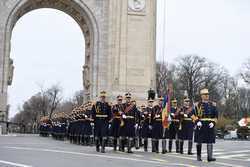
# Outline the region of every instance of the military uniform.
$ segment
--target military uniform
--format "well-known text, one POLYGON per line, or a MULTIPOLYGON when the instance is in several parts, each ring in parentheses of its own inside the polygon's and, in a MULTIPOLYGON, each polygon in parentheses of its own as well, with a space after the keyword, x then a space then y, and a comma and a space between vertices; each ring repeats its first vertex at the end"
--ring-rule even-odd
MULTIPOLYGON (((159 151, 159 140, 162 139, 162 152, 164 155, 167 151, 166 146, 166 139, 168 136, 168 129, 163 128, 162 121, 163 121, 162 118, 163 107, 162 104, 159 104, 154 106, 154 110, 153 111, 151 121, 152 119, 152 140, 156 141, 155 142, 154 144, 155 144, 156 153, 160 152, 159 151)), ((163 101, 163 98, 159 98, 159 100, 163 101)))
POLYGON ((179 141, 178 137, 179 129, 179 108, 177 106, 177 100, 173 100, 171 101, 172 105, 170 111, 171 122, 169 126, 169 152, 172 152, 172 146, 173 140, 175 140, 176 146, 176 152, 179 153, 179 141))
MULTIPOLYGON (((153 105, 154 100, 153 99, 149 99, 148 101, 148 105, 145 109, 141 116, 142 124, 141 137, 142 135, 144 146, 144 151, 147 152, 148 150, 148 138, 151 138, 152 136, 152 114, 154 110, 153 105)), ((151 139, 152 143, 152 152, 156 152, 155 147, 154 143, 156 143, 152 140, 151 139)))
POLYGON ((201 94, 202 98, 206 98, 206 100, 202 100, 201 102, 197 103, 195 109, 195 113, 193 117, 194 118, 196 122, 195 131, 195 138, 194 140, 197 144, 197 160, 201 162, 201 155, 202 143, 207 143, 207 155, 208 153, 207 160, 210 161, 215 161, 216 159, 212 157, 213 149, 213 143, 215 143, 215 125, 218 117, 218 113, 216 108, 216 104, 213 102, 209 101, 209 93, 207 89, 203 89, 202 91, 201 89, 201 94))
MULTIPOLYGON (((193 134, 194 124, 192 118, 191 118, 194 113, 194 108, 191 106, 184 105, 181 110, 180 115, 180 124, 179 131, 180 149, 180 153, 183 154, 183 148, 185 139, 186 140, 188 141, 188 154, 190 155, 194 154, 192 152, 193 134)), ((187 97, 185 100, 184 98, 184 103, 190 103, 190 101, 187 97)))
MULTIPOLYGON (((113 113, 112 120, 111 131, 111 135, 113 138, 113 143, 114 151, 118 150, 117 149, 117 143, 118 139, 120 136, 121 117, 121 114, 124 110, 124 105, 122 103, 122 96, 118 95, 120 96, 117 96, 117 99, 118 103, 113 106, 112 109, 112 115, 113 113)), ((121 147, 120 148, 121 150, 121 147)))
MULTIPOLYGON (((94 121, 94 133, 96 144, 96 151, 99 152, 99 147, 101 143, 101 152, 104 153, 105 151, 105 146, 107 139, 108 134, 109 122, 111 119, 112 114, 111 111, 111 106, 104 100, 102 101, 97 101, 96 104, 93 105, 92 110, 92 117, 94 121)), ((105 98, 106 96, 106 92, 102 91, 100 96, 101 98, 105 98)))
MULTIPOLYGON (((123 122, 121 127, 120 128, 120 139, 122 150, 123 152, 126 143, 126 139, 128 140, 127 144, 128 148, 128 153, 132 153, 132 147, 133 141, 135 137, 135 127, 137 123, 138 117, 138 113, 139 113, 135 105, 129 101, 125 102, 127 103, 123 103, 123 106, 124 110, 121 114, 122 119, 121 121, 123 122)), ((128 99, 132 98, 130 93, 126 93, 125 96, 128 99)))

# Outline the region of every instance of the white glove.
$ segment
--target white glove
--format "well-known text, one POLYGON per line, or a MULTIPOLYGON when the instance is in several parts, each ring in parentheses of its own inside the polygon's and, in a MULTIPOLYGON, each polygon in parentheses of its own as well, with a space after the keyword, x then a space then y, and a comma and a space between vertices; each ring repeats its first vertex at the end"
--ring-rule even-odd
POLYGON ((111 124, 109 124, 108 128, 110 129, 111 128, 111 124))
POLYGON ((189 116, 186 114, 184 114, 184 117, 187 118, 189 116))
POLYGON ((149 129, 152 130, 152 126, 150 125, 149 124, 149 129))
POLYGON ((197 126, 200 127, 202 126, 202 124, 200 120, 198 123, 197 121, 197 126))
POLYGON ((168 121, 171 122, 172 120, 170 114, 168 117, 168 121))
POLYGON ((123 114, 122 117, 124 119, 126 119, 126 115, 123 114))
POLYGON ((154 117, 159 118, 160 118, 160 115, 157 115, 154 117))
POLYGON ((134 128, 135 126, 136 130, 138 128, 138 124, 135 124, 134 128))
POLYGON ((210 123, 209 124, 209 128, 213 128, 214 127, 214 123, 212 122, 210 123))
POLYGON ((173 113, 169 114, 172 116, 175 116, 175 114, 173 113))

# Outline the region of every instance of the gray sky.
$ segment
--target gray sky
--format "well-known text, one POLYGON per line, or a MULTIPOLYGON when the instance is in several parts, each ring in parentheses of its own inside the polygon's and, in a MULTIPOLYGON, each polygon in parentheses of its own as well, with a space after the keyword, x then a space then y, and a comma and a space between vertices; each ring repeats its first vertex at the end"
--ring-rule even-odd
MULTIPOLYGON (((250 42, 250 0, 158 0, 158 24, 157 32, 158 36, 157 41, 157 59, 170 62, 174 62, 176 57, 187 54, 195 54, 206 57, 210 60, 226 67, 232 75, 235 75, 246 58, 250 57, 250 50, 248 46, 250 42), (166 19, 165 30, 165 36, 164 33, 164 14, 166 19), (164 3, 166 9, 164 12, 164 3)), ((9 102, 11 106, 10 116, 12 116, 17 112, 17 107, 22 105, 22 103, 39 90, 39 85, 43 85, 46 88, 54 84, 59 83, 64 90, 64 97, 71 97, 75 91, 82 89, 82 80, 81 67, 84 63, 84 38, 78 25, 71 17, 64 13, 56 10, 48 9, 40 9, 31 12, 22 17, 17 23, 13 31, 12 38, 11 57, 14 58, 15 70, 13 84, 9 89, 9 102)))

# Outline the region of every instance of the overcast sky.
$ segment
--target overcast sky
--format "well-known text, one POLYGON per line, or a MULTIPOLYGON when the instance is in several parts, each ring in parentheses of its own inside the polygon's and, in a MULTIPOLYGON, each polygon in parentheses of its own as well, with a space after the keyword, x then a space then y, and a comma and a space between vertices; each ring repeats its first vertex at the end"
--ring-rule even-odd
MULTIPOLYGON (((178 56, 189 54, 195 54, 206 57, 210 60, 226 67, 232 75, 236 75, 241 65, 250 56, 250 49, 248 45, 250 44, 250 0, 158 0, 157 49, 157 59, 173 63, 178 56), (164 17, 166 21, 164 27, 164 17)), ((64 13, 53 9, 40 9, 28 13, 19 20, 13 30, 11 48, 11 56, 14 60, 15 70, 13 83, 9 90, 9 102, 11 105, 10 116, 13 116, 17 111, 18 106, 21 106, 24 101, 40 90, 41 84, 45 89, 53 84, 59 84, 63 89, 65 98, 71 97, 75 91, 82 89, 82 79, 81 68, 84 63, 84 38, 78 25, 71 17, 64 13)))

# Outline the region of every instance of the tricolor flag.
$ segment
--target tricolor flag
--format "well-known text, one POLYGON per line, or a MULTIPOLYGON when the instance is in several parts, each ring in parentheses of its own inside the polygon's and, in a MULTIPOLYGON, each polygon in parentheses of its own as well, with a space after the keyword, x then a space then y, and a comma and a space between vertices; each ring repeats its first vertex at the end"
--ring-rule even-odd
POLYGON ((163 128, 169 128, 169 122, 170 124, 168 117, 169 117, 170 109, 170 95, 168 94, 169 95, 165 95, 164 97, 162 109, 162 122, 163 128))

